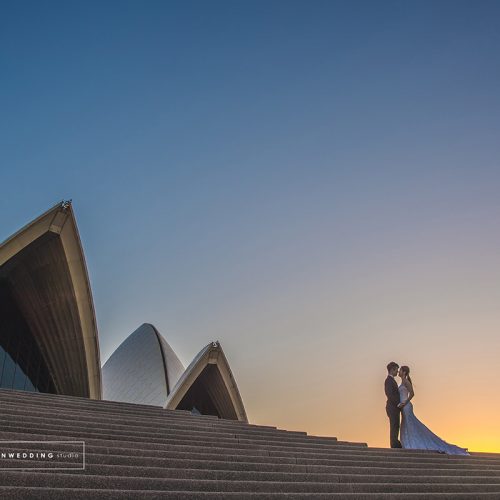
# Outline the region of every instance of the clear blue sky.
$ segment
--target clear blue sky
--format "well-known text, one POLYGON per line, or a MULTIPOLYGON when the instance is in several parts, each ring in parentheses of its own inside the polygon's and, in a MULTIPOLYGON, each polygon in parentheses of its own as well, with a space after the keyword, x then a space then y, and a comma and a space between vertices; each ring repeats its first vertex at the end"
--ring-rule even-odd
MULTIPOLYGON (((393 358, 416 367, 415 380, 434 398, 433 380, 424 378, 430 366, 453 366, 452 380, 458 380, 468 353, 479 370, 492 348, 499 350, 500 247, 500 1, 181 1, 84 1, 3 1, 0 6, 0 240, 4 238, 61 199, 73 199, 94 293, 103 363, 118 344, 142 322, 154 322, 186 364, 210 340, 219 339, 227 352, 249 413, 254 420, 385 444, 386 425, 380 383, 385 364, 393 358), (337 403, 343 394, 357 394, 377 417, 369 429, 360 419, 362 404, 341 409, 337 403), (307 402, 276 400, 276 394, 296 394, 307 389, 307 402), (303 414, 303 407, 325 408, 319 414, 303 414)), ((419 397, 428 422, 438 422, 446 408, 434 406, 419 397)), ((480 439, 457 431, 461 439, 480 439)), ((461 426, 473 426, 475 415, 461 426)))

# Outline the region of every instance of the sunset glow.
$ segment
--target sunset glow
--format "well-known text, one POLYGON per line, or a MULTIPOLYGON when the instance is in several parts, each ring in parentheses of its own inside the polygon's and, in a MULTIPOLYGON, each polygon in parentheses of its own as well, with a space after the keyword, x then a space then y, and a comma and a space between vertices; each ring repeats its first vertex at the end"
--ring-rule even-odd
POLYGON ((0 121, 1 181, 0 240, 8 236, 61 199, 72 199, 94 295, 102 363, 143 322, 153 323, 186 365, 204 344, 219 339, 234 372, 250 421, 382 447, 390 446, 383 385, 389 360, 410 366, 416 394, 413 402, 416 416, 444 440, 477 451, 500 451, 500 400, 496 395, 500 349, 500 43, 498 27, 500 1, 355 2, 278 0, 154 2, 76 2, 70 9, 66 2, 9 2, 2 6, 2 117, 0 121))

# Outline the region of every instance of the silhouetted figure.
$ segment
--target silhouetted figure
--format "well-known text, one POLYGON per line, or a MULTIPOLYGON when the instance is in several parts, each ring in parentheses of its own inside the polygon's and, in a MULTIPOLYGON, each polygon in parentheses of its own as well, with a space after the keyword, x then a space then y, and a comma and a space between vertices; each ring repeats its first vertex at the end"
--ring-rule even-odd
POLYGON ((400 422, 401 410, 399 406, 400 402, 400 398, 397 381, 393 378, 398 374, 399 365, 394 362, 390 362, 387 366, 388 375, 385 381, 385 392, 387 399, 386 408, 386 412, 389 418, 390 424, 390 444, 391 448, 403 448, 399 439, 400 422))

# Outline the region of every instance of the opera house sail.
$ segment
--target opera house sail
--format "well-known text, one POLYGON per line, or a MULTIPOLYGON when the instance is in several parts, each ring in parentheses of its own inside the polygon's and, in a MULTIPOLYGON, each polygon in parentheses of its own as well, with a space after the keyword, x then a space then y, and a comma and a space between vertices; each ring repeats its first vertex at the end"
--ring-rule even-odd
POLYGON ((201 350, 186 370, 171 347, 153 325, 145 323, 133 332, 114 352, 103 366, 103 398, 116 401, 161 406, 167 409, 183 409, 234 420, 247 421, 247 417, 239 391, 222 348, 218 342, 211 342, 201 350))
POLYGON ((60 202, 31 222, 0 244, 0 387, 14 389, 86 397, 94 399, 101 399, 101 379, 98 334, 90 285, 83 252, 74 214, 70 202, 60 202))
POLYGON ((162 406, 166 399, 170 388, 175 384, 184 371, 184 367, 175 353, 151 324, 145 323, 136 330, 121 344, 104 365, 102 370, 103 378, 103 399, 113 400, 132 403, 162 406))

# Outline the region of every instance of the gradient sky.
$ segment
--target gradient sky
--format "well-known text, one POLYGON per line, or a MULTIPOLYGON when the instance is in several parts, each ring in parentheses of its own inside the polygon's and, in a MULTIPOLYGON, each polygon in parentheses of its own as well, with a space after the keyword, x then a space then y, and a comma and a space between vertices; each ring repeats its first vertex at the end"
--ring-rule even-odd
POLYGON ((496 1, 200 1, 88 1, 2 1, 0 7, 0 240, 8 236, 61 199, 72 199, 86 256, 98 320, 102 363, 141 322, 153 322, 186 365, 209 340, 220 340, 230 362, 251 422, 388 446, 388 426, 383 389, 385 366, 391 359, 412 367, 415 414, 445 440, 476 450, 500 450, 500 401, 497 396, 500 342, 500 2, 496 1))

